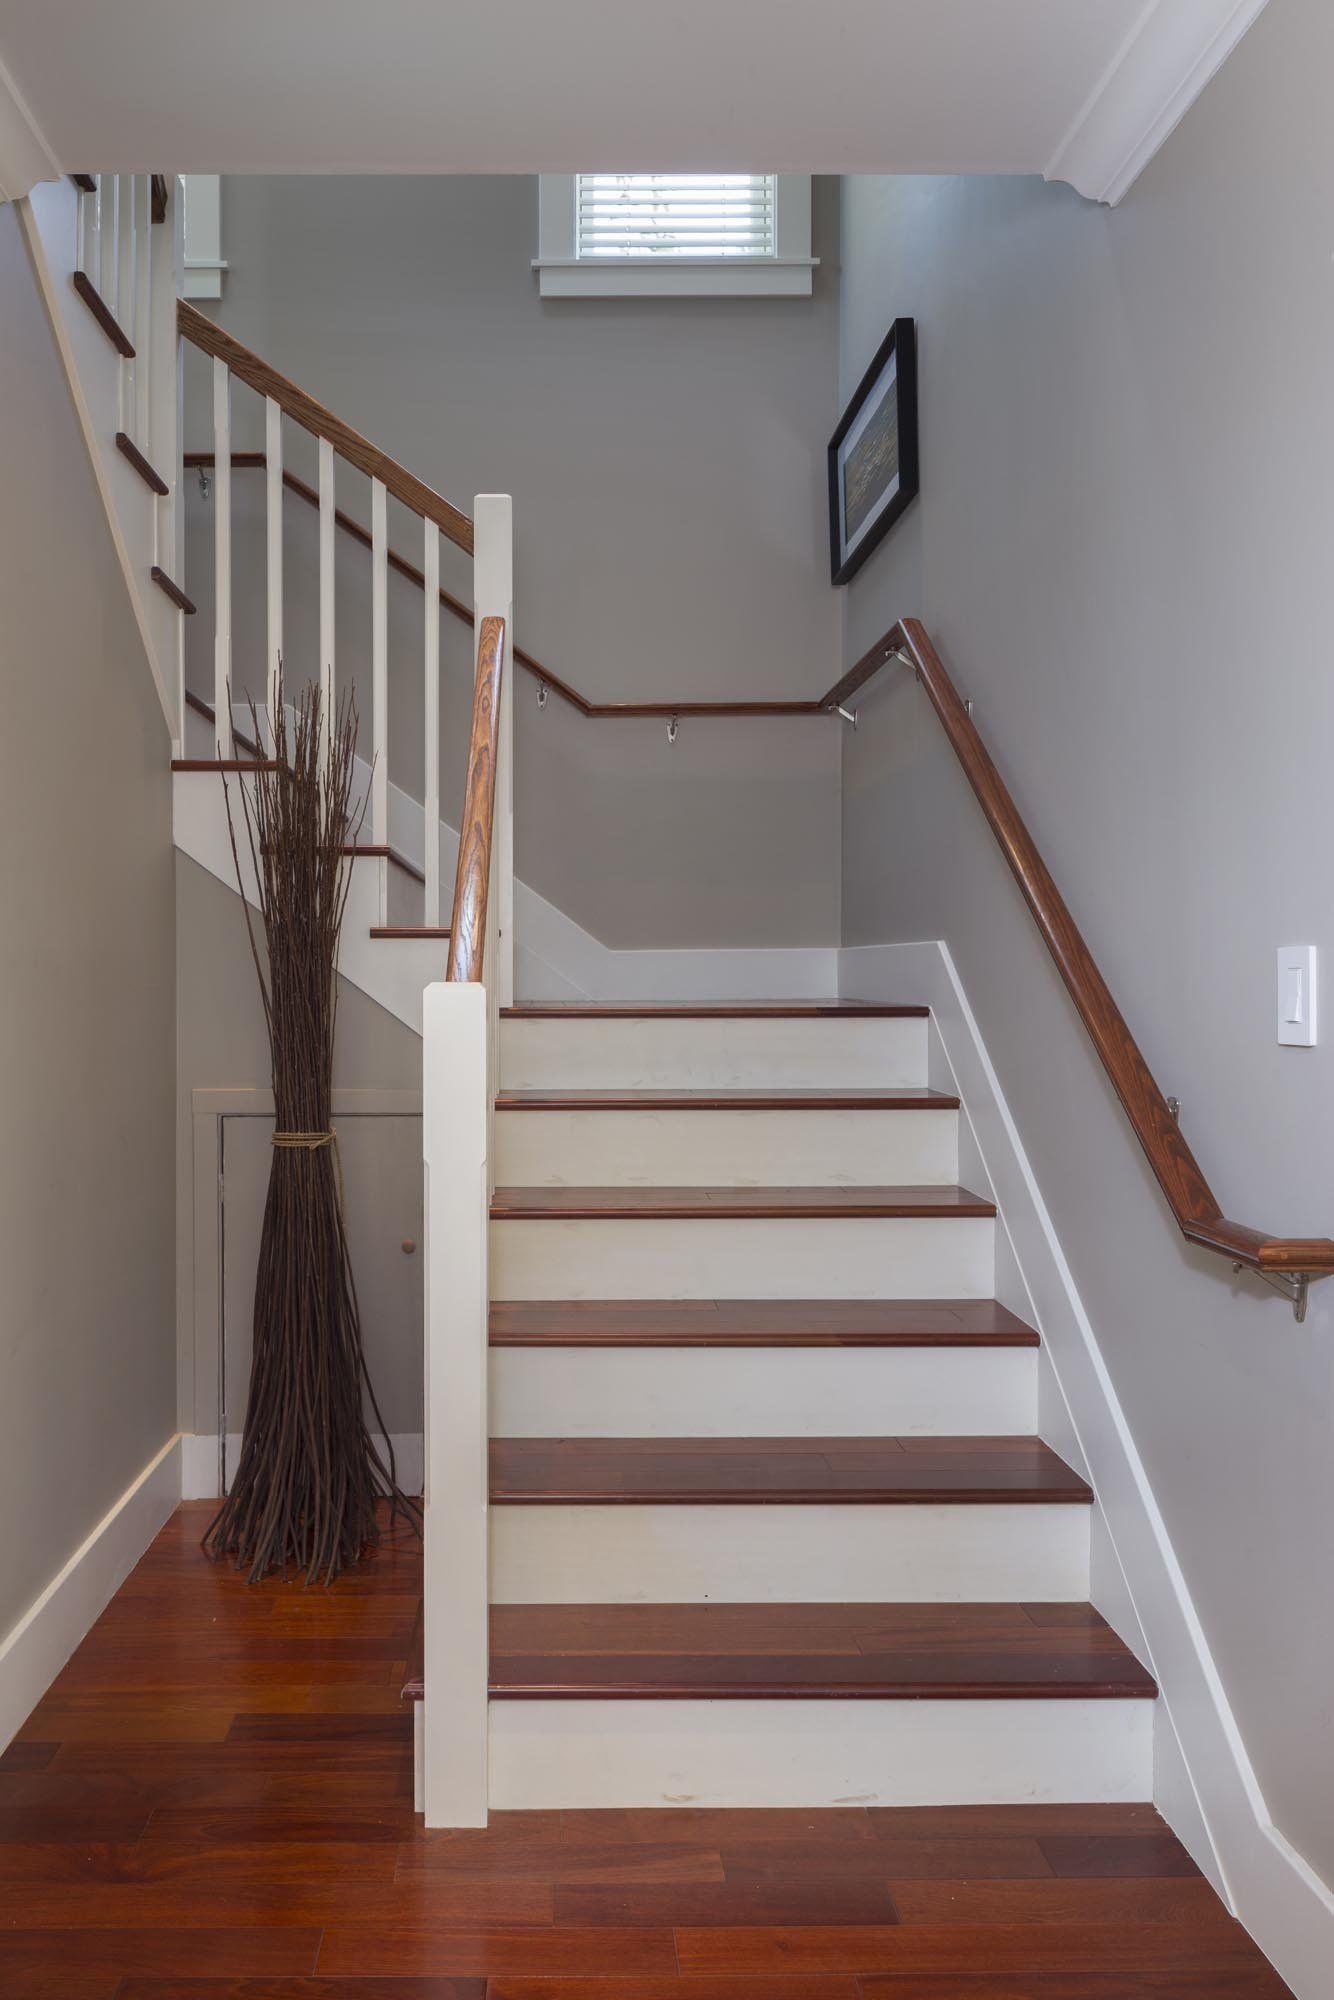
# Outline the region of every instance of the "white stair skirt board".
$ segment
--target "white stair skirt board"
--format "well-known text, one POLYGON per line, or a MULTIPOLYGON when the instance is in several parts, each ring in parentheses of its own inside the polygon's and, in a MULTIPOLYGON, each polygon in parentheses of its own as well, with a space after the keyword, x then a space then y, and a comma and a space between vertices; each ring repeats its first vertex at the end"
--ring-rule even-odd
POLYGON ((0 1643, 0 1749, 9 1743, 175 1509, 181 1495, 180 1437, 174 1435, 149 1461, 0 1643))
POLYGON ((491 1223, 491 1298, 498 1300, 578 1298, 990 1298, 994 1287, 994 1220, 986 1218, 709 1219, 504 1220, 491 1223))
POLYGON ((805 1807, 1141 1801, 1151 1797, 1154 1702, 1145 1699, 879 1700, 594 1700, 492 1700, 489 1709, 489 1801, 493 1810, 664 1807, 805 1807))
POLYGON ((500 1504, 489 1509, 491 1596, 494 1603, 913 1602, 1085 1601, 1089 1584, 1090 1509, 1087 1504, 976 1503, 820 1504, 500 1504))
POLYGON ((813 1018, 644 1018, 506 1019, 500 1026, 501 1088, 723 1088, 853 1086, 925 1086, 927 1079, 927 1019, 921 1018, 813 1018))
POLYGON ((501 1185, 697 1185, 705 1176, 713 1185, 870 1185, 953 1184, 957 1178, 957 1113, 949 1110, 735 1110, 525 1111, 505 1109, 497 1113, 495 1129, 496 1180, 501 1185))
POLYGON ((1037 1430, 1038 1350, 1029 1348, 920 1348, 493 1348, 490 1357, 491 1427, 496 1437, 577 1437, 1021 1435, 1037 1430))

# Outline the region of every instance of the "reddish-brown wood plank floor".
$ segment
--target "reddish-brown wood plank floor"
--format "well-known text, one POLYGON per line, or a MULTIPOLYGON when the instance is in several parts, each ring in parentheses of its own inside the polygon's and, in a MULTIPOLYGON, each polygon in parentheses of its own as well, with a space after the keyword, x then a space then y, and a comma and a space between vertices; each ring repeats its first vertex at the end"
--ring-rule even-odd
POLYGON ((198 1553, 208 1506, 188 1504, 163 1532, 0 1763, 0 1993, 8 2000, 1283 2000, 1284 1988, 1148 1806, 724 1813, 686 1810, 498 1815, 486 1832, 424 1834, 411 1813, 410 1723, 397 1698, 421 1583, 417 1548, 400 1529, 368 1568, 327 1593, 281 1582, 252 1588, 198 1553))

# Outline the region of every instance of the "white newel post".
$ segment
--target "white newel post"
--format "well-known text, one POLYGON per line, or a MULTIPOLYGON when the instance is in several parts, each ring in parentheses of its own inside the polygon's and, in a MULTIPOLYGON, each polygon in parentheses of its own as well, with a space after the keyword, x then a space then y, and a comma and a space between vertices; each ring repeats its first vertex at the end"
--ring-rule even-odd
POLYGON ((477 619, 496 614, 506 619, 486 951, 481 982, 441 982, 426 988, 423 1012, 423 1135, 425 1166, 426 1471, 422 1800, 427 1827, 484 1826, 488 1808, 488 1442, 489 1209, 492 1190, 492 1123, 497 1076, 496 1012, 512 995, 512 539, 510 497, 481 495, 475 503, 474 591, 477 619))
POLYGON ((423 1018, 423 1138, 425 1159, 426 1491, 424 1566, 424 1813, 426 1826, 483 1826, 488 1818, 488 1412, 487 1397, 490 1030, 487 989, 479 983, 441 983, 426 988, 423 1018))

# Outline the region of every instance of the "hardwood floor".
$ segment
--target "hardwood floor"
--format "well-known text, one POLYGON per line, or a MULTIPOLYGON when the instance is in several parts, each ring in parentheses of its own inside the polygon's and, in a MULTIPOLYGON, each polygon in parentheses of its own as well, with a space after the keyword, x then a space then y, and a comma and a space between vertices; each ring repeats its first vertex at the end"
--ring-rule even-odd
POLYGON ((485 1832, 425 1833, 412 1814, 410 1722, 398 1699, 421 1584, 416 1543, 400 1528, 365 1571, 324 1592, 293 1583, 251 1587, 198 1552, 208 1504, 188 1503, 168 1525, 0 1763, 0 1992, 6 2000, 1283 2000, 1285 1989, 1149 1806, 707 1812, 688 1810, 499 1814, 485 1832))

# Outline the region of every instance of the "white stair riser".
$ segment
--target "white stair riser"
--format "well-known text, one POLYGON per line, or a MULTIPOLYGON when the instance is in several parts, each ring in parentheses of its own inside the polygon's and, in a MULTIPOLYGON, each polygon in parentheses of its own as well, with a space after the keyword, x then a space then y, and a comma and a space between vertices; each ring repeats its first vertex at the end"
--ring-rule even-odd
POLYGON ((495 1348, 490 1355, 490 1422, 493 1435, 508 1437, 580 1437, 1018 1435, 1037 1430, 1037 1353, 1035 1349, 915 1348, 608 1349, 609 1348, 495 1348))
POLYGON ((496 1700, 489 1705, 489 1801, 493 1810, 619 1807, 829 1807, 850 1804, 912 1806, 1052 1802, 1147 1801, 1152 1795, 1153 1702, 1146 1700, 1027 1699, 1023 1700, 496 1700))
POLYGON ((927 1022, 925 1018, 602 1018, 582 1019, 511 1019, 501 1022, 500 1067, 502 1088, 653 1088, 873 1086, 924 1086, 927 1081, 927 1022))
POLYGON ((505 1220, 491 1224, 491 1296, 498 1300, 585 1298, 989 1298, 994 1290, 994 1221, 989 1218, 801 1218, 707 1219, 505 1220))
POLYGON ((490 1594, 495 1603, 909 1602, 1084 1601, 1089 1592, 1090 1508, 1080 1504, 819 1503, 807 1504, 500 1504, 490 1508, 490 1594))
POLYGON ((503 1111, 495 1121, 496 1180, 503 1185, 812 1185, 954 1184, 958 1174, 957 1113, 946 1110, 759 1111, 755 1110, 503 1111))

